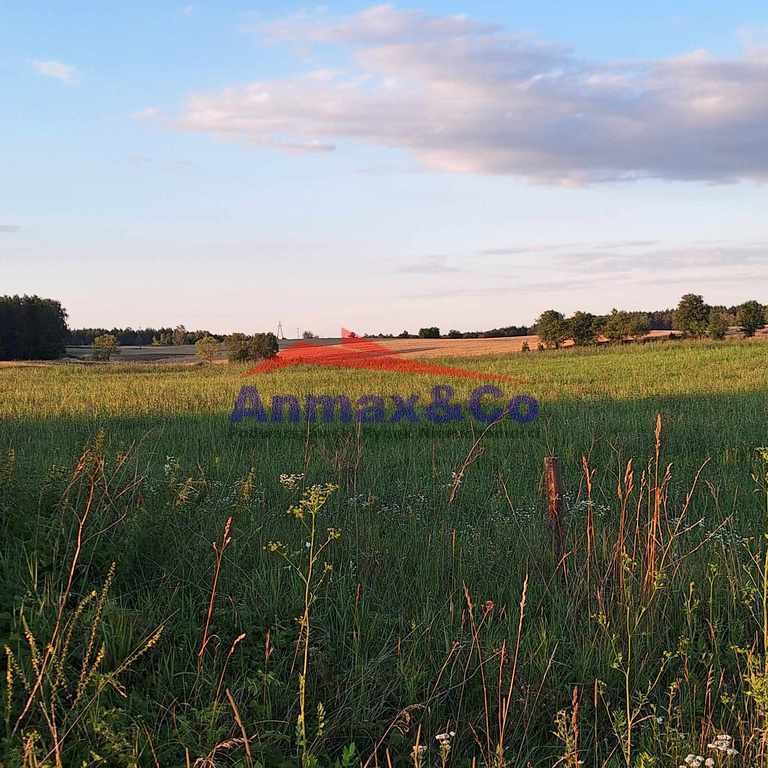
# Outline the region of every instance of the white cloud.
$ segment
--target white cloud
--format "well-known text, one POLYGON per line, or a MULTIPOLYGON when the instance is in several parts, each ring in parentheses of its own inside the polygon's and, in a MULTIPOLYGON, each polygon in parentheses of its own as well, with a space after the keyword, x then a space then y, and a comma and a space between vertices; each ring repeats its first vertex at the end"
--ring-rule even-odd
POLYGON ((135 119, 142 120, 150 120, 156 118, 160 116, 160 110, 155 107, 148 107, 134 113, 133 116, 135 119))
POLYGON ((56 60, 33 60, 32 65, 36 70, 41 75, 59 80, 68 84, 73 84, 77 82, 77 71, 75 67, 56 60))
POLYGON ((295 16, 261 27, 261 33, 275 43, 340 47, 350 53, 355 66, 346 72, 313 69, 300 76, 256 82, 190 97, 177 123, 185 129, 241 138, 258 145, 288 149, 332 149, 347 140, 406 150, 426 167, 437 171, 516 175, 540 182, 570 185, 647 178, 725 182, 768 179, 768 54, 752 45, 740 57, 718 58, 699 50, 676 58, 636 62, 593 62, 576 56, 565 48, 511 34, 497 26, 480 24, 462 16, 435 16, 382 5, 336 20, 320 12, 295 16))

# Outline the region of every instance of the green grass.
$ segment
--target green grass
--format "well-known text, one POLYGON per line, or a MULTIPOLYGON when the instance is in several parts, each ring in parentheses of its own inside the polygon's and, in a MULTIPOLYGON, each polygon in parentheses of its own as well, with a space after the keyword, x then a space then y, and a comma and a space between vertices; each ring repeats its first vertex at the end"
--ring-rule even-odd
POLYGON ((552 765, 559 759, 594 765, 677 765, 688 753, 703 754, 712 735, 727 730, 751 766, 764 760, 766 728, 763 538, 766 506, 756 448, 767 443, 768 385, 765 344, 749 343, 655 345, 450 361, 508 379, 499 385, 508 396, 527 392, 540 400, 540 417, 529 425, 503 422, 489 430, 449 503, 453 483, 482 428, 473 422, 420 427, 232 425, 227 418, 242 384, 255 384, 266 401, 274 394, 409 394, 450 382, 460 403, 479 382, 305 367, 247 379, 239 367, 63 366, 0 369, 0 509, 2 516, 0 635, 14 655, 3 748, 9 765, 99 765, 183 765, 208 756, 215 765, 332 765, 353 742, 363 762, 408 765, 417 739, 428 747, 423 765, 441 764, 437 732, 455 731, 447 761, 453 765, 552 765), (339 486, 316 516, 320 540, 328 527, 341 528, 341 539, 330 542, 311 581, 305 738, 297 737, 299 663, 294 659, 304 640, 296 620, 306 609, 306 522, 285 514, 298 495, 278 482, 286 473, 304 473, 303 486, 329 482, 339 486), (567 520, 565 577, 552 556, 541 491, 543 457, 561 456, 567 520), (222 529, 232 515, 231 542, 222 553, 206 652, 198 662, 222 529), (43 683, 14 732, 27 698, 21 672, 32 689, 36 675, 30 637, 36 638, 43 683), (623 526, 616 492, 634 458, 634 488, 625 501, 623 526), (77 611, 80 601, 104 584, 113 561, 117 568, 108 592, 77 611), (654 494, 670 462, 672 478, 659 494, 657 534, 653 536, 654 494), (84 519, 82 547, 67 591, 78 522, 84 519), (656 413, 663 421, 659 467, 653 458, 656 413), (498 715, 514 675, 503 738, 498 715), (48 666, 42 659, 52 633, 58 655, 48 666), (588 499, 581 455, 595 471, 588 499), (292 564, 264 548, 282 542, 292 564), (317 736, 317 703, 325 709, 323 731, 317 736), (528 577, 519 646, 520 602, 528 577), (687 507, 686 498, 700 469, 697 487, 687 507))

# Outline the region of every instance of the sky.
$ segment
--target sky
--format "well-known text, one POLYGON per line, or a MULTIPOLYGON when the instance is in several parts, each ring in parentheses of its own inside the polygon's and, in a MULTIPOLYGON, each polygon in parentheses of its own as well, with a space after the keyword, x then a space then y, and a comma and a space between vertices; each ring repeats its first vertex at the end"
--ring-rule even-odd
POLYGON ((428 0, 406 4, 247 2, 237 0, 116 3, 0 0, 0 294, 36 294, 61 300, 72 327, 176 326, 220 332, 276 330, 336 335, 341 325, 359 332, 413 332, 424 326, 470 330, 532 323, 543 310, 657 309, 675 305, 683 293, 701 293, 711 305, 768 299, 768 7, 763 0, 524 2, 428 0))

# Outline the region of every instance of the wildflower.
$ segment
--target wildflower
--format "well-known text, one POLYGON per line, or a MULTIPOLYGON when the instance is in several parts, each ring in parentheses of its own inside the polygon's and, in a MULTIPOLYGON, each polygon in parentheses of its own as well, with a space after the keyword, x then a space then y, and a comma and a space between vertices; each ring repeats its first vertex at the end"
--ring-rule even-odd
POLYGON ((297 474, 281 474, 279 478, 280 484, 289 489, 294 489, 305 477, 303 473, 297 474))
POLYGON ((721 734, 716 736, 714 741, 706 746, 710 749, 714 749, 725 753, 729 756, 733 756, 739 753, 733 746, 733 737, 727 734, 721 734))

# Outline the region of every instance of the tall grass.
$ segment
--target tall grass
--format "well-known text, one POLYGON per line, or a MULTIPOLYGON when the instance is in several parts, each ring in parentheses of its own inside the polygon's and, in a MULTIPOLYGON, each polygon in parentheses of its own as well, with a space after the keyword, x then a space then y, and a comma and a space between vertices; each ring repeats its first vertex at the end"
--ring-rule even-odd
MULTIPOLYGON (((531 425, 504 423, 484 434, 468 422, 439 429, 385 430, 313 426, 308 431, 234 427, 226 421, 243 373, 235 368, 52 367, 0 370, 0 510, 2 518, 0 637, 6 648, 3 750, 8 766, 336 765, 637 766, 694 764, 709 757, 718 765, 763 765, 768 747, 768 575, 767 571, 768 453, 755 451, 765 440, 766 384, 763 347, 756 343, 537 354, 468 364, 518 379, 518 389, 541 399, 541 417, 531 425), (558 568, 544 520, 541 462, 550 452, 559 454, 565 470, 564 568, 558 568)), ((263 393, 427 393, 434 380, 298 368, 254 381, 263 393)), ((457 396, 464 399, 474 384, 457 382, 457 396)))

